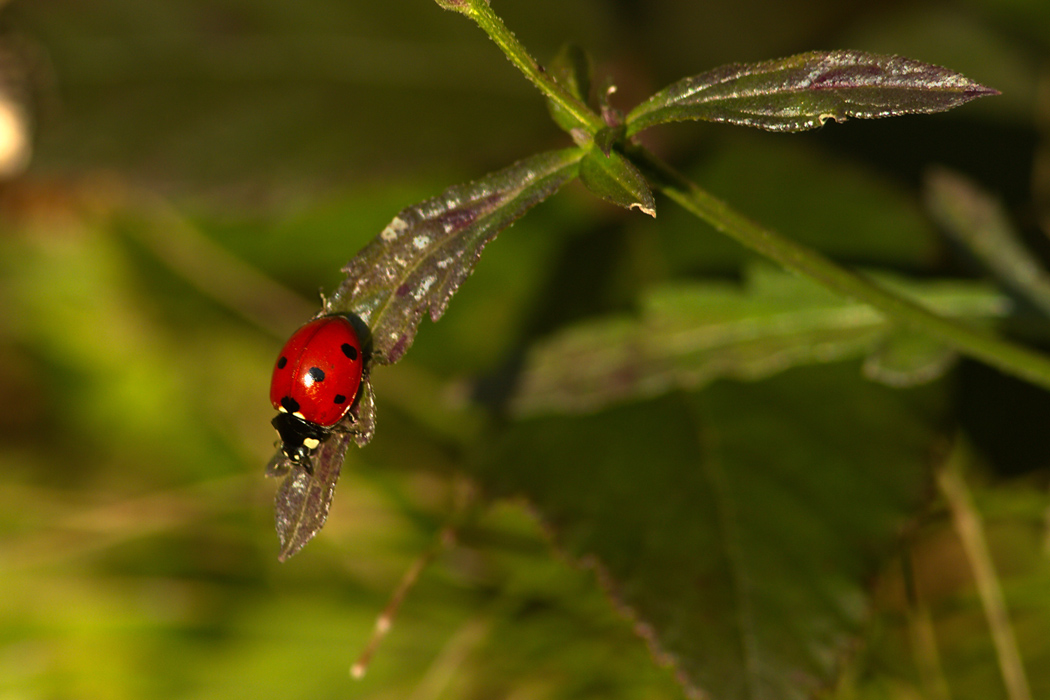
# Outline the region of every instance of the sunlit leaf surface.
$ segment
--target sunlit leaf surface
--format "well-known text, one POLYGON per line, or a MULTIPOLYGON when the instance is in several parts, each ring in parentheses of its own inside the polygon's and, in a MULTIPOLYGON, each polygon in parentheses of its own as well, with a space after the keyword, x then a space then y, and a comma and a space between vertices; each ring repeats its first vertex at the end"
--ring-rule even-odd
POLYGON ((857 51, 840 50, 828 52, 811 52, 781 59, 752 64, 732 64, 674 83, 634 109, 627 116, 628 133, 633 134, 656 124, 684 120, 701 120, 731 123, 774 131, 800 131, 815 128, 829 120, 842 121, 848 118, 880 118, 912 113, 930 113, 948 110, 976 98, 998 93, 946 68, 902 57, 873 54, 857 51))
POLYGON ((436 321, 444 312, 451 296, 472 271, 486 243, 527 211, 575 177, 582 152, 576 148, 536 155, 470 184, 452 187, 437 197, 402 210, 385 229, 344 268, 346 280, 326 302, 328 312, 353 312, 371 328, 373 339, 371 363, 394 364, 410 346, 425 311, 436 321))

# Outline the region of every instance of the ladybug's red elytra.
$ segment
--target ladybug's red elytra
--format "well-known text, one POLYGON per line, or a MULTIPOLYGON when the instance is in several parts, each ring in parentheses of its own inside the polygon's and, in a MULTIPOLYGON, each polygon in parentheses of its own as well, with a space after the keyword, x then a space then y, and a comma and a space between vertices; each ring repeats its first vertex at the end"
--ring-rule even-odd
POLYGON ((281 450, 289 461, 309 468, 309 459, 318 446, 330 436, 332 429, 349 411, 356 397, 362 381, 364 362, 361 343, 355 327, 347 317, 342 315, 331 315, 318 318, 299 328, 282 348, 273 370, 270 393, 271 403, 280 413, 271 421, 282 441, 281 450))

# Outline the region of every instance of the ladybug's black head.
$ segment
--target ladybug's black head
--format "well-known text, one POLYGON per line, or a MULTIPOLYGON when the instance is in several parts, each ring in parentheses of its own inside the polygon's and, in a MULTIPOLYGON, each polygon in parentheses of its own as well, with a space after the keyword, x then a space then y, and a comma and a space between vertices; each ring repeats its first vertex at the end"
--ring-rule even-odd
POLYGON ((278 433, 282 442, 281 449, 289 461, 304 466, 309 472, 311 469, 310 459, 320 444, 328 438, 332 431, 322 426, 308 421, 289 413, 281 412, 270 422, 278 433))

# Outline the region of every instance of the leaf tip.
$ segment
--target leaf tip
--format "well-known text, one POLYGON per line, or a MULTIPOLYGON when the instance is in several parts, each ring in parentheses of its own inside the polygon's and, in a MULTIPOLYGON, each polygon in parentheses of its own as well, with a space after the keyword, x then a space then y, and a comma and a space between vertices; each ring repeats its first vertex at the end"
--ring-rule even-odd
POLYGON ((281 530, 278 525, 279 550, 277 558, 279 562, 284 563, 301 549, 303 544, 298 542, 295 537, 289 537, 287 531, 281 530))
POLYGON ((647 205, 640 202, 636 202, 629 205, 629 209, 633 210, 636 209, 656 219, 656 214, 655 207, 651 205, 647 205))
POLYGON ((979 84, 974 84, 973 86, 969 87, 964 91, 964 95, 969 98, 974 99, 981 97, 992 96, 997 96, 1002 94, 999 90, 979 84))

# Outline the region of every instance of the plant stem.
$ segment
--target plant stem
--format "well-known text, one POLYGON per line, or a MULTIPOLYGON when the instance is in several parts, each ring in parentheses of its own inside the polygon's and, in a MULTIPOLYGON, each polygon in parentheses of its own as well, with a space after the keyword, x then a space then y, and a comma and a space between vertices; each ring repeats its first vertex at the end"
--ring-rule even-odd
MULTIPOLYGON (((964 355, 981 360, 1007 373, 1050 390, 1050 358, 1030 350, 944 318, 856 273, 843 268, 821 255, 749 220, 694 184, 642 147, 628 143, 623 150, 668 197, 746 247, 843 295, 868 304, 898 324, 935 337, 964 355)), ((603 120, 544 71, 491 8, 487 0, 437 0, 442 6, 470 16, 515 66, 550 99, 576 118, 584 129, 592 136, 605 127, 603 120)))
POLYGON ((1015 634, 1010 619, 1001 583, 993 562, 984 527, 969 490, 961 474, 962 449, 957 445, 948 460, 937 472, 938 486, 948 505, 956 531, 970 565, 995 648, 1009 700, 1031 700, 1032 695, 1015 634))
POLYGON ((808 277, 838 293, 870 305, 896 323, 937 338, 962 354, 980 360, 1009 374, 1050 389, 1050 358, 983 332, 946 319, 909 300, 883 288, 868 278, 839 266, 822 255, 751 221, 696 185, 645 149, 636 145, 629 145, 625 151, 663 193, 687 210, 746 247, 774 261, 785 268, 808 277))
POLYGON ((465 8, 459 9, 474 20, 499 47, 508 59, 546 96, 576 118, 582 128, 592 135, 605 127, 604 120, 553 79, 531 56, 485 0, 465 0, 465 8))

